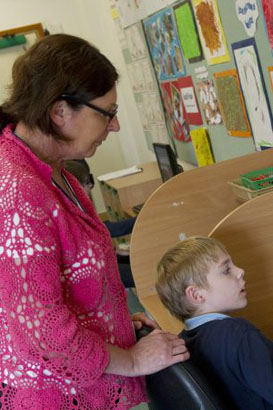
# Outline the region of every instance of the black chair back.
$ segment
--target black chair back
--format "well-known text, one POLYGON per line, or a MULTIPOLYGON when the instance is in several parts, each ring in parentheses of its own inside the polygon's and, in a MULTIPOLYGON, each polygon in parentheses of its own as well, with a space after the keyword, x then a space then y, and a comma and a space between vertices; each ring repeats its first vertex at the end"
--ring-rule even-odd
MULTIPOLYGON (((171 366, 161 371, 146 377, 148 395, 150 400, 149 405, 149 410, 236 410, 236 406, 232 402, 224 387, 212 373, 209 377, 204 375, 201 370, 189 360, 171 366)), ((138 333, 137 338, 142 337, 148 334, 150 330, 144 328, 138 333)))

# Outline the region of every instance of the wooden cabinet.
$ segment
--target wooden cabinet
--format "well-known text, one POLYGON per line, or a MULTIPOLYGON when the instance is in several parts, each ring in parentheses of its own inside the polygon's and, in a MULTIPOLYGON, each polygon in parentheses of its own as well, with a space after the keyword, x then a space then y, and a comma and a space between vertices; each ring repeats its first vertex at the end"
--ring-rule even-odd
MULTIPOLYGON (((131 208, 136 205, 143 204, 154 191, 162 184, 162 180, 160 174, 157 162, 150 162, 138 165, 142 168, 142 172, 123 177, 113 179, 106 181, 101 181, 100 186, 106 209, 107 214, 110 221, 118 221, 127 218, 131 208)), ((123 237, 122 241, 124 241, 123 237)))

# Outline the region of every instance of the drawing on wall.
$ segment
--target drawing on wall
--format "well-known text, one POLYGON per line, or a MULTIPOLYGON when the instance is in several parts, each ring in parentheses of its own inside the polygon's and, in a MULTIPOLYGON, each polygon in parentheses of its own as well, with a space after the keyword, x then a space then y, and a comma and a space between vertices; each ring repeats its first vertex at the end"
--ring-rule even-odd
POLYGON ((208 76, 208 71, 207 67, 203 65, 204 66, 200 66, 194 69, 194 71, 196 78, 201 79, 206 79, 208 76))
POLYGON ((146 57, 146 47, 140 31, 141 28, 140 28, 139 24, 135 24, 131 26, 124 30, 127 41, 127 43, 132 60, 135 60, 146 57))
POLYGON ((176 0, 120 0, 116 0, 115 5, 118 9, 123 28, 125 28, 131 25, 164 8, 172 4, 176 0))
POLYGON ((226 62, 230 60, 228 49, 224 33, 220 17, 216 0, 192 0, 198 29, 204 53, 207 61, 209 65, 222 63, 226 62))
POLYGON ((192 141, 194 148, 197 162, 199 167, 206 166, 214 163, 214 159, 212 153, 209 141, 207 132, 205 128, 199 128, 190 132, 192 141))
POLYGON ((258 8, 258 6, 256 0, 236 0, 235 6, 236 12, 238 18, 242 23, 246 32, 249 37, 253 37, 255 35, 256 31, 256 21, 259 15, 258 8))
POLYGON ((251 131, 247 116, 246 110, 243 98, 240 87, 238 75, 236 68, 231 70, 215 73, 214 72, 215 83, 217 90, 220 106, 220 107, 225 125, 228 131, 229 135, 236 137, 251 137, 251 131))
POLYGON ((273 48, 273 13, 272 0, 261 0, 264 14, 265 22, 266 24, 269 41, 271 48, 273 48))
POLYGON ((252 38, 232 44, 232 47, 244 98, 246 105, 255 144, 257 150, 261 150, 261 146, 265 145, 269 146, 273 146, 272 117, 261 68, 256 45, 254 38, 252 38))
POLYGON ((203 123, 202 118, 198 104, 194 87, 191 75, 178 79, 173 83, 180 92, 182 97, 183 104, 183 108, 185 115, 186 123, 196 125, 200 125, 203 123))
POLYGON ((269 66, 268 68, 270 80, 271 87, 271 91, 273 91, 273 66, 269 66))
POLYGON ((160 84, 161 91, 163 103, 164 105, 168 123, 170 124, 172 135, 175 139, 186 142, 190 141, 190 138, 188 126, 185 122, 184 116, 184 112, 181 95, 178 89, 175 87, 174 82, 165 82, 160 84))
POLYGON ((210 125, 218 125, 222 123, 222 118, 218 101, 215 88, 212 80, 205 80, 198 82, 197 87, 202 108, 203 108, 207 124, 210 125))
POLYGON ((202 51, 193 14, 191 5, 189 0, 187 0, 174 7, 174 12, 176 20, 177 29, 181 45, 183 50, 184 56, 191 63, 199 61, 203 59, 202 51))
POLYGON ((155 69, 158 79, 161 81, 173 79, 177 77, 185 75, 185 67, 181 50, 177 35, 174 18, 171 9, 167 8, 144 21, 144 28, 148 44, 155 69))

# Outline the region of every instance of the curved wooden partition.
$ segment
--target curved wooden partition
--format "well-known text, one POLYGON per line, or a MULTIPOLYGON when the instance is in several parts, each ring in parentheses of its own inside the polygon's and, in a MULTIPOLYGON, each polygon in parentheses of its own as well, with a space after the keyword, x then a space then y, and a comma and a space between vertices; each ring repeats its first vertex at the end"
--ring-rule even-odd
POLYGON ((181 331, 182 325, 168 314, 158 299, 154 288, 156 271, 156 265, 163 253, 172 245, 179 241, 182 235, 188 236, 197 234, 208 235, 215 225, 230 212, 240 205, 227 182, 236 179, 241 174, 257 169, 272 166, 273 162, 273 153, 270 149, 263 151, 217 163, 207 167, 190 170, 176 176, 159 187, 146 202, 138 217, 132 234, 130 255, 133 274, 139 299, 145 308, 159 323, 163 329, 175 332, 181 331))
POLYGON ((213 230, 210 235, 222 241, 225 245, 235 264, 241 267, 245 270, 245 278, 247 286, 248 298, 248 306, 244 310, 234 313, 233 316, 243 317, 249 320, 264 332, 269 338, 273 339, 273 193, 268 193, 245 203, 226 216, 213 230))

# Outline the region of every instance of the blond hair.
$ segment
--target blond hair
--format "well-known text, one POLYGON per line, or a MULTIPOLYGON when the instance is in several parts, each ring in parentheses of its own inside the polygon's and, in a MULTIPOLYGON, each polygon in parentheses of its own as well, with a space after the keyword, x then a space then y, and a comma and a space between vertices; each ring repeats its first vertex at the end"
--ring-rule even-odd
POLYGON ((218 262, 221 252, 226 254, 227 252, 223 244, 216 239, 205 237, 194 236, 185 239, 169 249, 163 256, 158 264, 157 268, 158 278, 156 284, 156 289, 162 302, 172 315, 183 321, 196 313, 196 307, 188 301, 185 292, 187 287, 193 284, 204 289, 208 287, 207 277, 211 261, 218 262))

